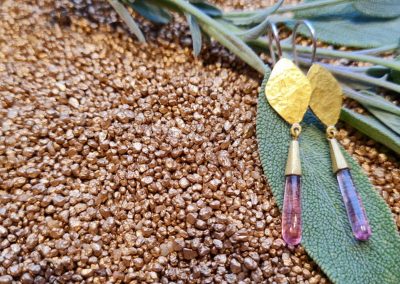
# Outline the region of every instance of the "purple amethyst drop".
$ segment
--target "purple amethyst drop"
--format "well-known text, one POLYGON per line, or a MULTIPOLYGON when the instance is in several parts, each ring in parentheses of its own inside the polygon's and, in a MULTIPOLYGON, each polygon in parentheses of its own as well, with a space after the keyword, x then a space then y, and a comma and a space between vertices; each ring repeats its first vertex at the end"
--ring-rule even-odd
POLYGON ((363 241, 368 240, 372 233, 368 221, 365 210, 360 197, 354 185, 351 174, 349 169, 342 169, 337 172, 337 178, 339 186, 344 202, 347 213, 352 229, 354 235, 357 240, 363 241))
POLYGON ((302 234, 301 204, 301 197, 300 190, 301 192, 300 176, 296 175, 287 175, 286 178, 283 209, 282 216, 282 232, 283 238, 286 243, 290 245, 296 245, 301 242, 302 234))

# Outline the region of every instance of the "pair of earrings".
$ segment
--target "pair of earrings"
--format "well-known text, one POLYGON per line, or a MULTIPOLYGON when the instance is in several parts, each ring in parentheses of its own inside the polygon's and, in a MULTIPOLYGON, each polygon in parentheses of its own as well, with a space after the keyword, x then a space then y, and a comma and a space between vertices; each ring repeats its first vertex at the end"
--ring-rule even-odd
POLYGON ((312 63, 314 62, 316 51, 316 44, 315 31, 307 21, 300 21, 295 24, 292 37, 294 64, 290 59, 283 58, 276 26, 270 23, 268 27, 268 37, 270 41, 270 53, 275 64, 268 81, 265 87, 265 94, 270 105, 291 127, 290 131, 292 138, 289 148, 285 174, 284 203, 282 213, 282 235, 286 243, 290 245, 296 245, 301 242, 302 232, 301 201, 301 170, 299 137, 302 129, 300 124, 309 106, 312 111, 326 127, 327 140, 329 141, 333 172, 336 176, 345 207, 356 240, 367 240, 371 235, 371 231, 363 204, 353 182, 349 167, 340 149, 336 136, 337 132, 335 125, 339 119, 343 98, 341 87, 332 74, 319 64, 312 64, 306 76, 297 66, 297 56, 295 46, 295 40, 298 27, 303 24, 307 27, 313 37, 312 63), (272 37, 274 40, 280 57, 279 61, 275 63, 275 56, 272 46, 272 37))

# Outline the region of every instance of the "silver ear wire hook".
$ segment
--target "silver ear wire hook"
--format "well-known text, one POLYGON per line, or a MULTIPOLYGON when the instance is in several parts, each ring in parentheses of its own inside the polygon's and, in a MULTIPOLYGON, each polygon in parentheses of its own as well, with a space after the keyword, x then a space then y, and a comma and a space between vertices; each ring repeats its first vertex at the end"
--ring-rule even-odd
POLYGON ((275 24, 271 22, 269 22, 267 26, 268 37, 270 54, 272 59, 273 65, 275 65, 277 61, 273 47, 273 40, 275 41, 278 54, 279 58, 283 57, 282 56, 282 51, 278 34, 278 30, 275 24))
POLYGON ((301 21, 297 21, 293 29, 292 39, 293 59, 296 65, 298 65, 298 59, 295 40, 296 39, 298 27, 302 25, 303 24, 307 28, 311 35, 312 43, 312 47, 311 64, 315 61, 317 45, 316 34, 315 30, 312 25, 311 23, 306 20, 299 20, 301 21))

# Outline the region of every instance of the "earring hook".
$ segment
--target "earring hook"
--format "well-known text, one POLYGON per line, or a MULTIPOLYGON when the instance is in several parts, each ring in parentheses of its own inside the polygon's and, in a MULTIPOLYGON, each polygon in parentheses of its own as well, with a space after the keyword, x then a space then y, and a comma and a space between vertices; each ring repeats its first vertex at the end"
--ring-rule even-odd
POLYGON ((269 45, 270 54, 273 62, 273 65, 275 65, 277 61, 276 58, 272 43, 273 41, 274 40, 276 44, 278 55, 280 59, 282 56, 282 51, 278 34, 278 30, 275 24, 271 22, 268 22, 267 29, 267 30, 269 45))
POLYGON ((295 40, 297 36, 297 31, 299 27, 299 26, 303 25, 307 28, 311 35, 312 43, 312 47, 311 64, 315 61, 317 45, 316 34, 315 30, 310 22, 306 20, 299 20, 301 21, 297 21, 293 29, 292 40, 293 59, 297 66, 298 64, 298 58, 297 53, 295 40))

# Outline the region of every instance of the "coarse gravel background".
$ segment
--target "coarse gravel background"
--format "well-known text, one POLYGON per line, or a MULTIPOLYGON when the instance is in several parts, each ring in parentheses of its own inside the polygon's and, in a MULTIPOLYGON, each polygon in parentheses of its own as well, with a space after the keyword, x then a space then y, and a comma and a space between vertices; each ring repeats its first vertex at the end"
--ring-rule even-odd
MULTIPOLYGON (((329 283, 327 279, 301 247, 286 247, 281 237, 280 213, 263 176, 258 154, 255 133, 256 102, 261 77, 238 60, 225 49, 214 43, 204 48, 199 59, 193 59, 187 25, 179 19, 166 26, 157 26, 140 21, 149 44, 141 45, 129 35, 105 2, 80 1, 22 0, 2 0, 0 7, 0 283, 100 283, 111 282, 154 283, 329 283)), ((400 168, 395 155, 350 128, 343 126, 339 134, 341 143, 360 163, 381 195, 391 207, 396 223, 400 228, 400 168)), ((267 5, 272 1, 217 1, 226 8, 247 8, 267 5)))

